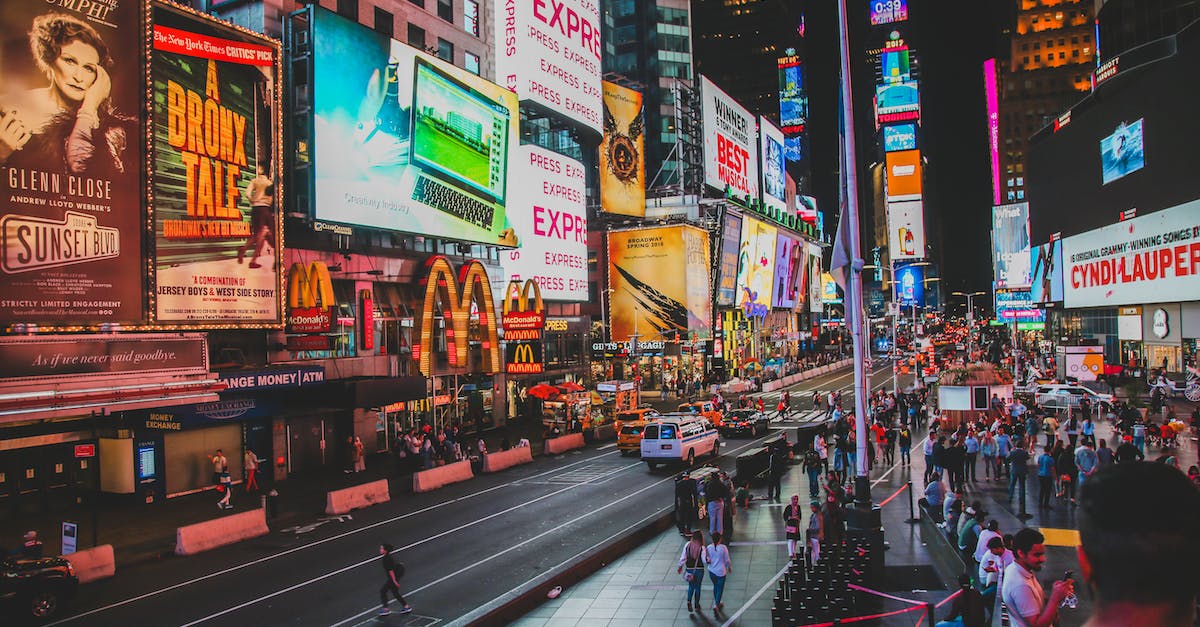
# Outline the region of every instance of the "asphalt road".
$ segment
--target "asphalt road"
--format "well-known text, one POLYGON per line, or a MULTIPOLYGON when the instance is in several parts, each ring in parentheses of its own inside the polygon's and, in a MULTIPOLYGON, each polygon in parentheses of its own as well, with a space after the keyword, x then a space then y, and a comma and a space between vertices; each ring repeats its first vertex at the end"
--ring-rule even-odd
MULTIPOLYGON (((389 503, 354 512, 346 518, 314 516, 310 524, 274 530, 268 536, 185 558, 175 558, 119 571, 116 577, 84 586, 55 625, 304 625, 336 626, 368 624, 429 625, 463 622, 513 590, 539 580, 670 509, 676 468, 651 471, 635 458, 621 456, 612 442, 557 457, 539 457, 533 463, 423 494, 402 494, 389 503), (382 541, 394 544, 406 569, 401 589, 414 609, 413 614, 377 617, 379 588, 384 580, 377 549, 382 541)), ((851 387, 852 371, 848 370, 807 381, 791 388, 800 405, 808 408, 807 390, 851 387)), ((775 433, 762 438, 725 440, 717 463, 730 471, 737 455, 775 433)), ((891 386, 887 367, 872 372, 873 387, 891 386)))

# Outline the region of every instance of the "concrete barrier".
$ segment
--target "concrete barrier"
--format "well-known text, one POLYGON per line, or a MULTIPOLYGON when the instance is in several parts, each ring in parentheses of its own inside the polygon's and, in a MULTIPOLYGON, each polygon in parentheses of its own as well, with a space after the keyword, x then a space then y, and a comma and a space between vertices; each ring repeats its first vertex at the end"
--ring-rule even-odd
POLYGON ((487 473, 495 472, 509 468, 518 465, 528 463, 532 463, 532 451, 531 447, 519 447, 492 453, 483 456, 482 472, 487 473))
POLYGON ((544 449, 544 454, 549 455, 556 455, 570 450, 584 448, 585 444, 582 433, 574 433, 556 438, 552 438, 545 440, 544 449))
POLYGON ((763 392, 769 392, 777 390, 783 385, 781 381, 777 380, 773 380, 763 384, 762 389, 763 392))
POLYGON ((413 492, 424 492, 433 490, 450 484, 468 480, 474 477, 470 461, 465 460, 413 473, 413 492))
POLYGON ((266 523, 265 511, 260 508, 177 528, 177 543, 175 551, 176 555, 189 555, 252 538, 268 534, 269 530, 266 523))
POLYGON ((390 500, 389 483, 385 478, 376 481, 327 492, 326 514, 335 515, 345 514, 355 509, 359 509, 390 500))
POLYGON ((63 556, 73 567, 80 583, 87 583, 104 578, 110 577, 115 574, 115 561, 113 545, 108 544, 99 546, 63 556))

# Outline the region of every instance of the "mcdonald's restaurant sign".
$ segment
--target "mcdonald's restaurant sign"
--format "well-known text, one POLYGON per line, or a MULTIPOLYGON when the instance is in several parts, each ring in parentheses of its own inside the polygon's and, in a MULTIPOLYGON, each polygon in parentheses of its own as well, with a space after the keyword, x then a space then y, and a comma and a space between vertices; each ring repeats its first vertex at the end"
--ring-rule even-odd
POLYGON ((461 369, 469 366, 469 342, 471 331, 473 301, 477 309, 477 338, 484 355, 481 373, 495 373, 501 371, 499 341, 495 321, 495 310, 491 287, 485 268, 480 262, 473 260, 461 265, 457 279, 450 263, 444 256, 436 255, 426 261, 427 275, 419 284, 425 291, 418 341, 412 344, 412 357, 417 363, 419 371, 426 376, 433 376, 433 364, 432 353, 438 297, 440 295, 442 317, 445 323, 448 362, 451 368, 461 369))
POLYGON ((544 369, 542 332, 545 325, 545 310, 539 286, 535 280, 526 280, 523 285, 520 281, 513 280, 506 287, 502 313, 502 322, 505 338, 505 372, 512 374, 535 374, 542 373, 544 369))
POLYGON ((336 305, 331 278, 327 267, 323 262, 314 261, 309 264, 294 263, 289 270, 288 277, 286 331, 290 333, 327 333, 331 331, 334 317, 333 309, 336 305))

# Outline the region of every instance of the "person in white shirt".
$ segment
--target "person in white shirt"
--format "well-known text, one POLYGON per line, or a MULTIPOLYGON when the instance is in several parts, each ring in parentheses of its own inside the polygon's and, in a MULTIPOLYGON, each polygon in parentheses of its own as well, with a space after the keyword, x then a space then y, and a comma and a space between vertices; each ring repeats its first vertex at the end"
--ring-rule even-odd
POLYGON ((979 565, 978 576, 982 588, 981 592, 988 604, 992 605, 999 586, 1001 576, 1009 564, 1013 563, 1014 559, 1013 553, 1005 547, 1002 537, 993 537, 989 542, 984 556, 979 565))
POLYGON ((1001 590, 1002 598, 1009 611, 1010 623, 1013 627, 1049 627, 1057 621, 1059 608, 1063 600, 1074 591, 1074 582, 1070 579, 1055 580, 1049 598, 1034 574, 1044 566, 1046 559, 1044 537, 1038 530, 1023 527, 1014 537, 1013 544, 1015 560, 1003 570, 1001 590))
POLYGON ((976 562, 981 564, 988 551, 989 541, 993 538, 1002 536, 998 530, 998 521, 993 519, 988 522, 986 529, 981 530, 974 553, 974 558, 976 562))
POLYGON ((712 534, 712 543, 705 548, 705 560, 713 586, 714 603, 713 608, 714 614, 718 613, 723 607, 722 599, 726 578, 731 572, 731 561, 728 549, 722 542, 722 535, 719 531, 712 534))

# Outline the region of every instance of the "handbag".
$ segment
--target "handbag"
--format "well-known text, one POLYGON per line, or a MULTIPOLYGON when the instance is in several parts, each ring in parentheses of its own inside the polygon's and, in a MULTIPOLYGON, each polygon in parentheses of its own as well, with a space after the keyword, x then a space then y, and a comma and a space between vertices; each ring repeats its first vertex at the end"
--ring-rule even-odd
POLYGON ((705 519, 707 516, 707 510, 704 504, 698 506, 698 515, 697 513, 699 519, 705 519))

